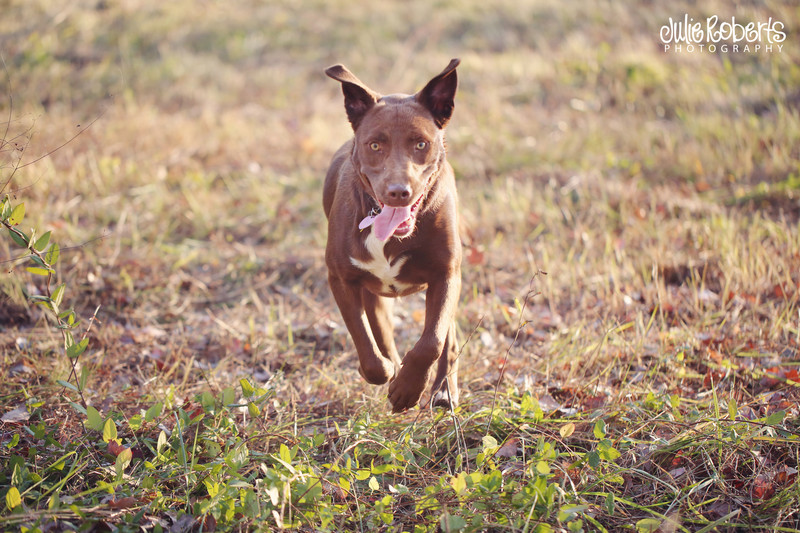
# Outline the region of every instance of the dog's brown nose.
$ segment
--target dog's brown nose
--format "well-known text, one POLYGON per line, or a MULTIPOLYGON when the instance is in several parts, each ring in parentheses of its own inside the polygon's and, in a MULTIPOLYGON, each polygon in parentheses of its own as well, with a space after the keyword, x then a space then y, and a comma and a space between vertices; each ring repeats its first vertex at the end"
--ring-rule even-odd
POLYGON ((388 196, 390 201, 398 202, 403 201, 407 201, 411 196, 411 190, 410 186, 403 184, 390 184, 387 190, 388 196))

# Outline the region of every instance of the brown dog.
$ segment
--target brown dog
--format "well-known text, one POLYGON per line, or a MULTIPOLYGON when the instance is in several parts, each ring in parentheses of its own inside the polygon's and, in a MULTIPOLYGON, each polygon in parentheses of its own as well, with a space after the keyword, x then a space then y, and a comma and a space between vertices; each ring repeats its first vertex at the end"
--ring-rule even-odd
POLYGON ((358 353, 360 374, 371 384, 383 384, 391 379, 388 396, 395 413, 413 407, 420 399, 434 364, 438 359, 438 368, 432 389, 432 405, 457 405, 458 397, 454 315, 460 290, 461 244, 457 229, 457 197, 453 171, 446 159, 444 129, 453 114, 459 59, 454 59, 416 95, 397 94, 382 96, 371 90, 340 64, 327 69, 325 74, 342 83, 346 113, 356 135, 334 154, 324 185, 323 203, 328 222, 326 257, 330 287, 358 353), (392 298, 408 295, 426 289, 425 327, 416 345, 400 360, 393 338, 392 298))

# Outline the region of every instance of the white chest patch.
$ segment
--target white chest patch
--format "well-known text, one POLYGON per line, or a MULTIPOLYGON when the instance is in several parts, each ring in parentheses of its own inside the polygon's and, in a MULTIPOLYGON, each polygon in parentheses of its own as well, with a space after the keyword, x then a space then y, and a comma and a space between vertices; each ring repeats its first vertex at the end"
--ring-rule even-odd
POLYGON ((397 278, 401 268, 407 259, 407 257, 401 257, 392 263, 384 256, 384 247, 385 243, 377 238, 370 228, 370 232, 365 242, 365 245, 370 256, 370 260, 364 261, 351 257, 350 260, 353 265, 362 270, 369 272, 381 281, 383 292, 387 294, 394 294, 401 293, 410 288, 411 285, 398 281, 397 278))

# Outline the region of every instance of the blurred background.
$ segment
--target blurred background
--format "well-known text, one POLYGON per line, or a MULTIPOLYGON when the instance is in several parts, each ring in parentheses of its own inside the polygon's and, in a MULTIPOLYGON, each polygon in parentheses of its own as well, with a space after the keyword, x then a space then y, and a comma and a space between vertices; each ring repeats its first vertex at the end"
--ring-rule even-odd
MULTIPOLYGON (((309 0, 258 2, 115 0, 55 2, 5 0, 0 19, 0 53, 3 63, 0 115, 7 124, 1 156, 3 192, 27 204, 27 224, 51 231, 64 250, 59 279, 69 282, 68 299, 86 317, 101 306, 90 352, 111 371, 196 357, 214 369, 224 362, 262 377, 304 368, 299 395, 332 386, 307 368, 329 373, 345 364, 344 384, 355 380, 353 351, 327 289, 323 255, 326 227, 321 207, 321 184, 330 156, 350 135, 339 85, 322 74, 327 66, 341 62, 379 93, 415 92, 454 57, 462 58, 455 116, 448 130, 450 159, 457 173, 465 244, 464 285, 459 323, 463 339, 476 332, 466 349, 468 390, 489 387, 498 379, 498 361, 520 330, 509 368, 514 383, 528 388, 545 379, 579 380, 618 365, 608 379, 641 371, 677 346, 703 346, 697 332, 724 330, 735 346, 752 334, 765 352, 780 354, 796 327, 800 201, 800 55, 797 38, 799 2, 606 2, 493 0, 356 2, 309 0), (687 14, 698 20, 781 21, 787 36, 780 51, 664 51, 661 27, 687 14), (628 335, 606 339, 606 331, 627 324, 628 335), (516 304, 530 295, 524 317, 516 304)), ((46 347, 58 341, 32 328, 40 316, 25 305, 21 290, 37 287, 21 268, 2 277, 4 345, 12 349, 20 334, 46 347)), ((413 298, 399 311, 401 346, 414 341, 422 320, 422 298, 413 298)), ((8 239, 0 241, 0 259, 14 258, 18 253, 8 239)), ((141 378, 106 384, 109 391, 141 378)))

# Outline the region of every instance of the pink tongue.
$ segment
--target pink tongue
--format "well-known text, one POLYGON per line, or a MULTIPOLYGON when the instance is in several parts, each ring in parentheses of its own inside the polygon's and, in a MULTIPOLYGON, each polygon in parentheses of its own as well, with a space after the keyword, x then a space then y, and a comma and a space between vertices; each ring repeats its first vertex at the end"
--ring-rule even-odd
POLYGON ((374 227, 375 235, 380 241, 386 241, 394 232, 396 228, 411 217, 411 206, 393 208, 395 207, 384 206, 381 211, 374 219, 372 223, 374 227))

